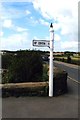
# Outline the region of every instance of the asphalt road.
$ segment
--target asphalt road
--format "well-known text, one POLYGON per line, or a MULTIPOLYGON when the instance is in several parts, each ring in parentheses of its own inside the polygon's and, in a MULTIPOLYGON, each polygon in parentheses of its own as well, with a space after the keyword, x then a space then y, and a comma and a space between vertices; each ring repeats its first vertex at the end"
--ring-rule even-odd
POLYGON ((62 62, 54 61, 54 66, 64 69, 66 72, 67 70, 68 76, 69 76, 73 79, 75 79, 75 80, 80 82, 80 75, 79 77, 80 73, 80 67, 76 65, 64 63, 62 62))
MULTIPOLYGON (((21 97, 17 98, 13 97, 5 98, 2 99, 2 118, 78 118, 79 113, 78 104, 79 106, 78 101, 78 87, 80 84, 79 84, 76 82, 75 82, 69 78, 68 77, 67 83, 68 81, 68 93, 65 94, 60 96, 50 98, 48 97, 21 97)), ((69 76, 75 79, 76 80, 78 80, 77 71, 76 66, 74 67, 67 64, 67 67, 61 63, 60 64, 56 62, 54 64, 57 66, 61 67, 69 72, 69 76), (76 69, 73 69, 74 68, 76 69)))

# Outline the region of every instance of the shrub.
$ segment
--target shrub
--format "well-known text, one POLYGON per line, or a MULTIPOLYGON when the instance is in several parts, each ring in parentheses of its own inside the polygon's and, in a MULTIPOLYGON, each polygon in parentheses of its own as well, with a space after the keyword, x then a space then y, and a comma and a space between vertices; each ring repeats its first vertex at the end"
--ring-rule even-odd
POLYGON ((7 53, 1 56, 2 61, 1 59, 2 65, 3 70, 4 69, 8 69, 9 65, 10 66, 12 58, 13 60, 13 55, 12 55, 8 53, 7 53))
POLYGON ((27 53, 25 52, 19 53, 18 52, 16 56, 14 56, 10 65, 8 68, 8 73, 7 71, 3 77, 2 75, 2 81, 4 84, 7 80, 9 83, 13 82, 11 83, 24 82, 32 82, 39 81, 43 80, 40 78, 42 78, 43 70, 43 66, 41 57, 39 53, 34 51, 33 52, 31 51, 27 52, 27 53))
POLYGON ((64 58, 62 58, 62 62, 64 62, 64 58))
POLYGON ((71 57, 69 55, 67 58, 67 63, 71 63, 71 57))
MULTIPOLYGON (((2 87, 2 97, 14 96, 18 97, 19 96, 48 96, 49 92, 49 82, 34 82, 36 83, 32 82, 34 83, 30 82, 26 82, 28 83, 17 83, 13 84, 15 83, 7 84, 3 84, 2 87)), ((55 67, 54 69, 54 73, 53 88, 53 96, 56 96, 61 95, 67 92, 68 92, 67 83, 67 75, 68 75, 66 71, 64 71, 61 69, 55 67)))
POLYGON ((49 78, 48 73, 49 69, 47 64, 44 64, 43 69, 43 80, 44 82, 49 80, 49 78))

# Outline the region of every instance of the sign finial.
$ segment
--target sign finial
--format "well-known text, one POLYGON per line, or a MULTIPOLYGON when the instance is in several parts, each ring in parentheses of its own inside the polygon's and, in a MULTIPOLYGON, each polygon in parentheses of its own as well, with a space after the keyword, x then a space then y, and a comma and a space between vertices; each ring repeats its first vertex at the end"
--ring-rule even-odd
POLYGON ((52 22, 50 26, 52 29, 53 27, 52 22))

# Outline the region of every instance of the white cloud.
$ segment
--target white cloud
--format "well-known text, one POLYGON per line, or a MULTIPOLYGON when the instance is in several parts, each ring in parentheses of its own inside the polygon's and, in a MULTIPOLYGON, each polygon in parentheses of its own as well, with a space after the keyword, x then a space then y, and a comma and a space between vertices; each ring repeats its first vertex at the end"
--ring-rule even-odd
POLYGON ((34 26, 39 22, 39 21, 35 19, 35 18, 31 16, 29 19, 30 24, 34 26))
MULTIPOLYGON (((56 34, 54 34, 54 41, 55 41, 59 42, 61 39, 60 35, 56 34)), ((50 37, 48 36, 44 38, 46 39, 44 40, 50 40, 50 37)))
POLYGON ((33 37, 34 40, 38 40, 39 38, 36 36, 33 37))
POLYGON ((70 15, 68 16, 73 15, 73 17, 76 12, 75 10, 77 10, 76 6, 77 8, 76 4, 77 6, 78 1, 76 0, 67 0, 63 1, 65 0, 59 0, 61 1, 57 0, 56 1, 54 0, 33 0, 33 4, 35 9, 39 10, 42 14, 44 17, 44 14, 48 16, 50 18, 59 18, 59 16, 63 14, 65 16, 66 15, 70 15))
POLYGON ((56 41, 60 41, 61 39, 61 37, 57 34, 54 35, 54 40, 56 41))
POLYGON ((22 27, 16 26, 13 24, 11 19, 5 19, 2 23, 2 27, 7 28, 9 28, 15 31, 20 32, 24 32, 28 30, 28 29, 22 27))
POLYGON ((34 8, 40 12, 44 18, 53 20, 54 29, 57 30, 61 29, 61 34, 63 35, 72 34, 76 32, 77 32, 78 22, 78 0, 59 0, 61 1, 57 0, 34 0, 33 3, 34 8), (55 22, 56 20, 56 24, 55 22))
POLYGON ((7 19, 5 21, 4 19, 3 26, 3 27, 7 28, 11 28, 13 26, 12 21, 13 20, 7 19))
POLYGON ((36 40, 50 40, 48 39, 49 37, 42 38, 35 36, 34 36, 33 39, 36 40))
POLYGON ((29 18, 29 20, 30 24, 34 25, 39 24, 46 26, 49 26, 49 22, 47 22, 43 19, 39 18, 40 19, 37 19, 32 16, 29 18))
POLYGON ((0 33, 0 37, 2 37, 4 33, 1 31, 0 33))
POLYGON ((68 27, 67 26, 63 24, 62 27, 61 33, 62 35, 71 34, 69 33, 73 31, 70 31, 68 27))
POLYGON ((0 2, 31 2, 33 0, 22 0, 24 1, 20 0, 0 0, 0 2))
POLYGON ((51 37, 47 36, 46 35, 45 40, 50 40, 50 38, 51 37))
POLYGON ((61 27, 62 26, 58 23, 54 23, 53 26, 54 31, 59 30, 61 27))
MULTIPOLYGON (((50 36, 46 36, 45 38, 39 38, 36 36, 34 36, 33 39, 36 40, 50 40, 50 36)), ((54 41, 60 41, 61 39, 61 38, 58 34, 54 34, 54 41)))
MULTIPOLYGON (((32 17, 29 19, 31 24, 36 25, 38 23, 42 24, 43 25, 48 26, 49 24, 49 23, 45 21, 50 20, 53 22, 53 25, 55 31, 61 30, 58 32, 60 32, 59 34, 64 35, 68 40, 67 42, 65 41, 61 43, 62 48, 66 49, 71 48, 72 48, 69 44, 71 44, 75 47, 73 48, 77 48, 77 43, 75 42, 77 39, 76 35, 77 37, 78 28, 77 30, 78 24, 78 7, 77 0, 46 0, 27 0, 27 2, 32 2, 35 9, 38 10, 45 19, 37 19, 36 21, 36 18, 32 17), (71 40, 74 40, 72 44, 72 42, 71 40)), ((22 27, 16 26, 14 25, 12 20, 18 18, 20 18, 26 15, 24 14, 28 15, 31 14, 30 11, 26 10, 26 12, 24 13, 22 9, 20 10, 19 10, 12 8, 7 9, 3 6, 1 6, 1 12, 0 12, 2 15, 1 17, 3 21, 3 27, 10 28, 11 28, 17 32, 22 32, 21 34, 16 34, 8 36, 10 37, 4 38, 3 37, 2 45, 5 46, 6 49, 6 45, 9 49, 11 45, 14 49, 14 47, 17 46, 21 45, 21 41, 23 41, 24 38, 25 35, 27 40, 27 37, 24 33, 24 37, 23 35, 23 32, 26 32, 27 29, 26 29, 22 27), (22 40, 22 35, 23 37, 23 39, 22 40), (16 42, 18 44, 15 44, 16 42), (9 46, 8 44, 9 42, 9 46), (15 28, 17 29, 14 29, 15 28), (15 40, 15 43, 14 42, 15 40)), ((56 31, 56 33, 54 37, 55 41, 60 41, 61 39, 60 37, 56 31)), ((3 36, 3 33, 0 34, 0 35, 2 34, 3 36)), ((24 41, 23 43, 25 43, 24 41)), ((16 2, 17 0, 15 1, 16 2)), ((20 1, 22 0, 19 0, 20 1)))
POLYGON ((40 18, 39 21, 42 25, 49 26, 49 23, 44 20, 40 18))
POLYGON ((18 34, 20 33, 16 34, 13 34, 5 38, 6 37, 2 37, 1 41, 1 45, 0 49, 3 50, 7 49, 10 50, 24 49, 27 49, 28 45, 29 47, 29 42, 28 33, 26 32, 21 32, 23 33, 18 34))
POLYGON ((16 30, 18 32, 23 32, 28 30, 26 28, 18 27, 17 25, 16 30))
POLYGON ((74 48, 78 49, 78 41, 63 41, 65 42, 61 42, 61 47, 64 49, 76 49, 74 48))
POLYGON ((28 10, 25 11, 26 15, 28 15, 32 13, 28 10))

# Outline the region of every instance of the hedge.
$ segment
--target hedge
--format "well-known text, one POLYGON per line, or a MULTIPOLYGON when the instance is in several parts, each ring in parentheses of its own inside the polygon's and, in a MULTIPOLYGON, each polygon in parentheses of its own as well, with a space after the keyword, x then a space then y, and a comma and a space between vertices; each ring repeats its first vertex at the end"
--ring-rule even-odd
MULTIPOLYGON (((49 90, 49 83, 48 81, 46 82, 35 82, 19 83, 15 83, 3 84, 2 87, 2 97, 15 96, 17 97, 22 96, 48 96, 49 90)), ((53 92, 54 90, 53 96, 57 96, 63 94, 67 92, 67 75, 66 71, 60 70, 62 69, 54 68, 54 75, 53 88, 53 92)))

